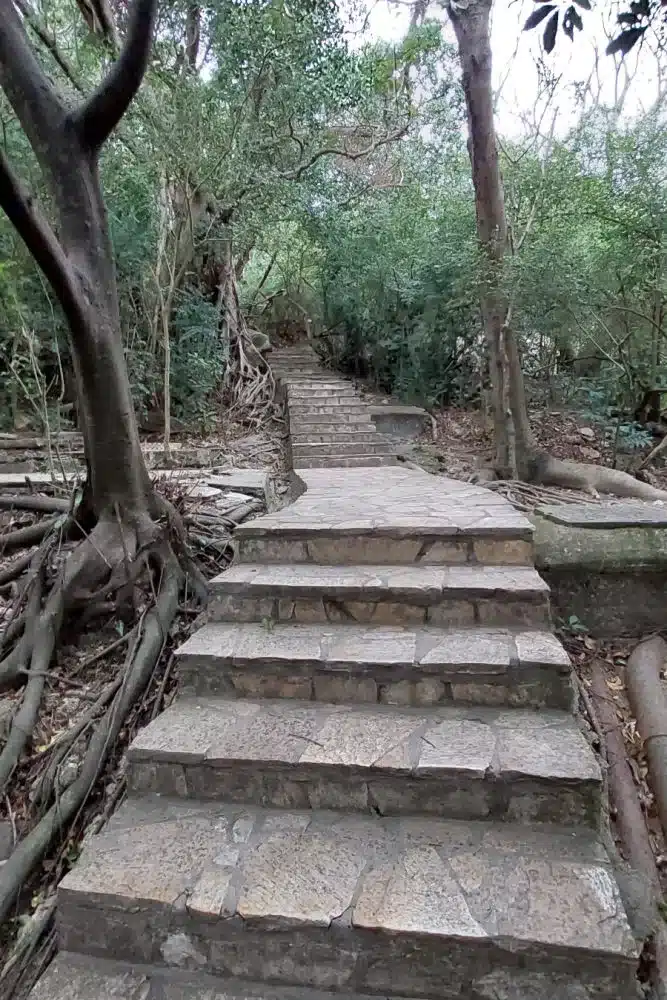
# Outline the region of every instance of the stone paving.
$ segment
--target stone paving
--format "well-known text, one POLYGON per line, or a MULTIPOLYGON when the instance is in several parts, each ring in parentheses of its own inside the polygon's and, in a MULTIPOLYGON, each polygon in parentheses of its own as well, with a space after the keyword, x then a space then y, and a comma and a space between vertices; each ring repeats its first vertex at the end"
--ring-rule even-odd
POLYGON ((290 433, 289 454, 294 468, 369 467, 393 464, 396 446, 390 439, 378 433, 372 418, 371 407, 364 403, 352 384, 324 370, 312 348, 306 345, 274 352, 271 357, 272 367, 285 389, 290 433))
POLYGON ((127 762, 129 796, 104 832, 91 840, 59 890, 57 925, 62 955, 34 992, 33 1000, 242 1000, 369 1000, 373 996, 421 1000, 635 1000, 637 949, 601 833, 603 788, 601 771, 580 720, 574 714, 569 660, 551 630, 547 588, 532 566, 532 525, 503 499, 485 490, 399 467, 298 469, 300 496, 290 507, 242 525, 237 562, 214 582, 208 623, 179 650, 179 697, 131 744, 127 762))

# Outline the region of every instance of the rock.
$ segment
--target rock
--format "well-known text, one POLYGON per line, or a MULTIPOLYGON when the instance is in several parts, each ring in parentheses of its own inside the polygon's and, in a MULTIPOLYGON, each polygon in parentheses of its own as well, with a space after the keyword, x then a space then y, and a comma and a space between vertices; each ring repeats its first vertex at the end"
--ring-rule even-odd
POLYGON ((591 441, 595 439, 595 432, 592 428, 588 427, 582 427, 578 429, 579 435, 587 440, 591 441))
POLYGON ((586 446, 581 446, 580 451, 581 457, 590 460, 595 460, 600 459, 601 453, 597 449, 586 446))

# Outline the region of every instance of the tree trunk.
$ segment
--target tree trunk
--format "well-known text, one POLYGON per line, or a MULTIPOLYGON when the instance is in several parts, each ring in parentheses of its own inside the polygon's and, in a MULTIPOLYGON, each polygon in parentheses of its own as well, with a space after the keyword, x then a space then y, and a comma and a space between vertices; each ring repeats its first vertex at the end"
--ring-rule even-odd
POLYGON ((591 492, 602 491, 626 497, 666 500, 667 494, 618 470, 558 460, 539 450, 529 424, 520 354, 512 325, 511 301, 505 285, 505 256, 509 244, 495 127, 492 82, 492 60, 489 25, 493 0, 449 0, 448 9, 458 43, 469 130, 468 144, 475 194, 477 229, 482 259, 480 299, 492 384, 496 455, 494 472, 502 478, 517 478, 591 492))
POLYGON ((475 194, 477 229, 482 257, 482 269, 480 298, 492 386, 497 470, 502 477, 525 475, 534 445, 528 421, 522 373, 516 340, 511 327, 511 308, 504 282, 504 265, 508 242, 507 224, 495 129, 492 83, 492 61, 489 27, 492 0, 472 0, 466 7, 450 4, 449 11, 458 43, 469 128, 468 146, 475 194))
POLYGON ((76 273, 80 308, 79 328, 71 330, 71 343, 79 403, 83 417, 83 430, 92 504, 98 518, 114 510, 129 513, 146 510, 152 489, 142 452, 122 343, 115 271, 106 214, 100 189, 97 165, 81 151, 70 148, 67 155, 74 160, 65 167, 58 199, 60 242, 76 273))
POLYGON ((23 188, 0 150, 0 203, 58 296, 68 323, 88 470, 88 501, 98 519, 132 524, 151 512, 153 493, 141 449, 121 337, 115 268, 105 208, 99 182, 98 159, 103 144, 124 113, 143 79, 149 55, 156 0, 137 0, 122 53, 97 91, 79 108, 73 111, 62 99, 39 66, 12 0, 0 0, 0 84, 40 163, 53 198, 58 222, 58 239, 30 195, 23 188))

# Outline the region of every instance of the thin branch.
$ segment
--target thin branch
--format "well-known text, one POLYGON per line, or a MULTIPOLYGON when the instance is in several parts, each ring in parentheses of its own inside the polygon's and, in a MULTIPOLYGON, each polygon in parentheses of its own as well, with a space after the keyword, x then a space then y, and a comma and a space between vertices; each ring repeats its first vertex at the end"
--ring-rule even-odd
POLYGON ((78 92, 85 95, 85 91, 81 83, 76 76, 75 72, 69 63, 59 50, 56 38, 44 28, 29 5, 25 0, 13 0, 16 6, 22 15, 27 25, 43 46, 51 55, 55 62, 72 85, 78 92))
POLYGON ((91 150, 98 151, 121 119, 139 89, 148 65, 158 0, 136 0, 123 49, 108 74, 94 94, 87 100, 77 114, 75 119, 82 142, 91 150))
POLYGON ((326 147, 317 151, 306 162, 302 164, 294 171, 282 173, 278 176, 284 179, 295 180, 300 180, 304 173, 314 165, 320 159, 326 156, 338 156, 353 161, 369 156, 379 148, 402 138, 408 133, 408 124, 372 143, 366 148, 355 153, 351 153, 339 148, 326 147))
POLYGON ((60 133, 66 119, 67 109, 59 94, 38 62, 25 30, 22 20, 12 0, 0 0, 0 87, 4 92, 40 162, 48 167, 51 160, 50 140, 60 133))

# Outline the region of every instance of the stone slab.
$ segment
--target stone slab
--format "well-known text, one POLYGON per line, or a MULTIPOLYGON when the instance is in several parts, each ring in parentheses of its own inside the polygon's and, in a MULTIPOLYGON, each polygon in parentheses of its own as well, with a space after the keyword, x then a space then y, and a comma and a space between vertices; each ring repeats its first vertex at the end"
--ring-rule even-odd
POLYGON ((599 817, 601 774, 592 750, 569 712, 447 708, 412 709, 382 705, 338 705, 319 702, 230 700, 218 698, 181 698, 138 734, 127 753, 130 792, 300 809, 321 808, 368 812, 372 806, 382 815, 424 814, 444 817, 596 825, 599 817))
POLYGON ((422 630, 344 625, 332 626, 276 624, 271 630, 263 625, 220 623, 208 623, 180 647, 177 652, 181 690, 193 695, 222 695, 233 697, 291 698, 332 702, 383 703, 417 707, 452 704, 509 705, 531 708, 570 708, 572 701, 570 662, 560 642, 548 631, 516 632, 509 630, 422 630))
POLYGON ((304 458, 294 462, 294 471, 298 473, 302 470, 319 469, 325 469, 329 470, 336 469, 340 470, 347 469, 366 469, 392 466, 397 463, 394 454, 386 455, 373 454, 369 455, 351 456, 347 455, 304 458))
POLYGON ((644 526, 667 528, 667 505, 659 501, 652 503, 603 504, 599 505, 590 503, 579 504, 545 505, 536 509, 536 514, 561 525, 591 529, 602 529, 644 526))
POLYGON ((381 469, 362 469, 352 472, 331 468, 305 471, 300 476, 306 490, 294 503, 257 521, 246 522, 242 527, 245 532, 252 528, 267 534, 272 531, 325 533, 333 529, 340 533, 354 534, 363 532, 388 533, 395 537, 415 533, 437 536, 462 534, 497 537, 531 539, 534 527, 526 516, 512 507, 504 498, 480 487, 399 466, 381 469))
POLYGON ((232 490, 261 497, 266 499, 270 475, 268 469, 232 469, 206 476, 206 483, 210 486, 226 490, 232 490))
POLYGON ((419 407, 389 404, 370 407, 371 416, 375 426, 380 433, 387 434, 396 440, 405 441, 414 440, 431 427, 431 419, 427 411, 419 407))
POLYGON ((59 887, 57 923, 61 948, 120 960, 189 968, 208 974, 330 990, 400 995, 409 982, 413 996, 443 1000, 477 996, 469 984, 499 971, 568 978, 579 982, 586 1000, 618 1000, 634 982, 636 949, 607 857, 592 833, 543 831, 503 824, 343 815, 327 812, 277 810, 148 799, 125 802, 104 832, 87 843, 76 867, 59 887))
MULTIPOLYGON (((223 979, 176 968, 131 964, 70 953, 59 953, 30 995, 30 1000, 332 1000, 331 994, 305 988, 280 986, 223 979)), ((184 963, 193 957, 188 954, 189 939, 185 936, 176 942, 172 954, 177 957, 179 945, 184 963)), ((339 994, 337 1000, 377 1000, 370 996, 339 994)))

